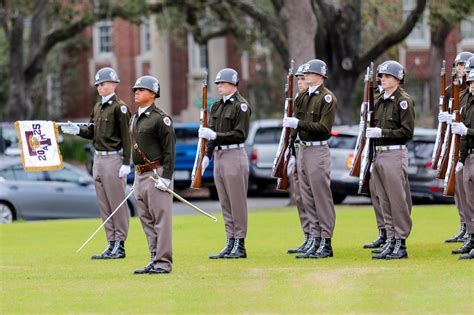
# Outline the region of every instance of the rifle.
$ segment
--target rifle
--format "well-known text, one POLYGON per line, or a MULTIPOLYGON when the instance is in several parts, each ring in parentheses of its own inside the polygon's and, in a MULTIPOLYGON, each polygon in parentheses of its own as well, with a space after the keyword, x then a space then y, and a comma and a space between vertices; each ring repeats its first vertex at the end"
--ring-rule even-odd
POLYGON ((365 136, 367 125, 367 110, 369 99, 369 91, 370 71, 370 67, 367 67, 367 70, 364 81, 364 90, 363 101, 361 105, 360 119, 360 123, 363 124, 363 128, 360 128, 358 136, 356 145, 354 151, 354 157, 350 171, 348 175, 355 177, 359 177, 360 175, 362 155, 365 146, 366 140, 366 136, 365 136))
MULTIPOLYGON (((373 159, 375 155, 375 140, 371 138, 367 138, 363 149, 361 165, 361 169, 359 179, 359 183, 358 194, 365 195, 369 195, 370 193, 369 183, 370 179, 370 171, 372 167, 373 159)), ((370 65, 369 79, 367 111, 366 125, 370 127, 375 127, 374 112, 375 108, 374 90, 376 82, 376 74, 374 70, 374 65, 372 61, 370 65)))
MULTIPOLYGON (((439 122, 435 144, 433 151, 432 160, 432 169, 437 171, 439 160, 441 155, 442 147, 442 143, 446 131, 447 123, 445 122, 439 122)), ((447 110, 447 106, 445 98, 446 96, 446 77, 445 64, 445 60, 443 60, 441 70, 440 94, 439 101, 439 111, 441 112, 447 110)))
MULTIPOLYGON (((191 188, 198 189, 202 187, 202 161, 205 156, 206 152, 206 146, 207 140, 204 138, 199 138, 195 160, 191 176, 191 188)), ((200 112, 200 119, 201 127, 208 127, 208 120, 207 97, 207 78, 208 74, 206 73, 202 83, 202 108, 200 112)))
MULTIPOLYGON (((290 136, 291 128, 285 127, 282 131, 278 148, 272 169, 272 177, 280 179, 277 182, 277 190, 286 190, 288 187, 288 178, 287 169, 289 160, 291 157, 292 151, 289 145, 290 136)), ((294 79, 294 75, 293 71, 294 67, 294 60, 291 60, 291 64, 288 71, 287 80, 285 86, 285 108, 284 117, 293 117, 293 101, 294 87, 293 83, 294 79)))
MULTIPOLYGON (((451 139, 452 141, 451 132, 451 128, 446 127, 445 134, 439 162, 437 166, 438 167, 437 171, 436 178, 441 179, 445 178, 448 167, 451 145, 451 139)), ((453 103, 453 92, 449 100, 448 110, 452 114, 453 103)), ((452 73, 452 81, 451 90, 453 89, 454 83, 456 76, 456 71, 453 66, 452 73)))
MULTIPOLYGON (((444 184, 444 188, 443 195, 448 196, 454 196, 455 191, 455 187, 456 165, 459 160, 459 156, 461 136, 458 134, 453 134, 451 142, 450 156, 448 165, 448 169, 445 177, 444 184)), ((457 78, 453 83, 452 89, 453 93, 453 112, 455 116, 455 122, 460 122, 461 119, 460 114, 460 83, 457 78)))

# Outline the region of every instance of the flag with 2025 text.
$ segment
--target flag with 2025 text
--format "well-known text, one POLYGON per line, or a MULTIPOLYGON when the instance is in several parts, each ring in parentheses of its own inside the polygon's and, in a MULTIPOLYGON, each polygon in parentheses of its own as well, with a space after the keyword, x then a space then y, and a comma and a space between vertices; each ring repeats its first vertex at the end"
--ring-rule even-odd
POLYGON ((58 143, 59 132, 57 124, 51 121, 16 121, 15 126, 18 135, 20 152, 21 152, 21 159, 23 166, 26 171, 32 171, 55 170, 62 169, 64 166, 58 143))

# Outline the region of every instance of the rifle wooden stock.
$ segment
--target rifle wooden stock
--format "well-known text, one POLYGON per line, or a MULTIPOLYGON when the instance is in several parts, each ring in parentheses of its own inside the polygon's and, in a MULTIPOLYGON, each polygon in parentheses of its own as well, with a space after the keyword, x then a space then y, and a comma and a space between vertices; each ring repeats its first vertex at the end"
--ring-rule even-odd
POLYGON ((365 126, 359 130, 359 133, 354 151, 353 159, 349 175, 354 177, 358 177, 360 176, 362 156, 366 141, 365 133, 367 124, 367 109, 369 98, 369 91, 370 71, 370 67, 367 67, 367 72, 365 76, 364 83, 364 92, 363 101, 361 105, 360 122, 365 126))
MULTIPOLYGON (((370 179, 370 171, 372 164, 375 152, 375 141, 371 138, 366 138, 365 144, 362 155, 361 168, 359 179, 359 185, 358 194, 365 195, 369 195, 370 193, 369 183, 370 179)), ((369 79, 367 112, 367 116, 366 120, 369 127, 375 127, 374 115, 375 103, 374 94, 374 90, 376 82, 376 74, 374 70, 374 66, 373 61, 370 66, 370 72, 369 79)))
MULTIPOLYGON (((437 132, 435 144, 433 151, 432 162, 432 169, 437 171, 442 149, 442 144, 444 139, 447 126, 446 122, 439 122, 437 132)), ((440 77, 441 76, 440 86, 439 111, 443 112, 447 111, 446 96, 446 77, 445 64, 445 60, 443 60, 440 77)))
MULTIPOLYGON (((290 155, 286 151, 290 151, 289 147, 291 128, 283 127, 282 133, 275 160, 272 170, 272 177, 277 178, 282 178, 284 183, 280 186, 281 189, 278 188, 278 180, 277 183, 277 189, 281 190, 286 190, 288 187, 287 183, 285 189, 285 184, 288 180, 287 168, 290 155)), ((285 86, 285 110, 284 117, 293 117, 293 102, 294 84, 293 86, 294 78, 293 70, 294 66, 294 60, 292 60, 290 68, 288 72, 287 79, 285 86)))
MULTIPOLYGON (((436 178, 440 179, 444 179, 446 175, 448 168, 451 146, 451 142, 452 138, 450 125, 445 130, 445 134, 440 157, 437 168, 436 178)), ((449 112, 451 113, 453 112, 454 94, 454 90, 449 101, 449 112)), ((451 91, 454 87, 455 78, 456 74, 455 68, 453 68, 452 73, 452 80, 451 91)))
MULTIPOLYGON (((443 195, 448 196, 454 196, 455 189, 456 166, 459 159, 460 144, 461 138, 459 134, 452 134, 451 147, 448 168, 444 183, 444 188, 443 195)), ((457 79, 453 84, 453 112, 455 116, 455 122, 460 122, 461 119, 460 114, 460 85, 457 79)))
MULTIPOLYGON (((191 188, 198 189, 202 187, 202 161, 205 156, 206 152, 206 148, 207 140, 204 138, 199 138, 195 160, 191 177, 191 188)), ((204 81, 203 79, 202 94, 202 109, 200 118, 202 127, 207 127, 208 125, 207 95, 207 72, 204 81)))

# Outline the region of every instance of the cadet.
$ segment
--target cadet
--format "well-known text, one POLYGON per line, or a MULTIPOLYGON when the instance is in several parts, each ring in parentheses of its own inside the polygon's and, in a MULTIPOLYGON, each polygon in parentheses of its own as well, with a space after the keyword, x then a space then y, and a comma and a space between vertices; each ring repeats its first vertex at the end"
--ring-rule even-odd
MULTIPOLYGON (((459 172, 460 176, 456 176, 455 187, 455 201, 458 211, 460 219, 460 231, 454 236, 444 241, 447 243, 458 242, 462 242, 466 241, 468 234, 467 235, 465 213, 467 210, 467 203, 464 190, 464 185, 462 179, 462 168, 459 172)), ((465 81, 465 69, 473 55, 469 52, 465 51, 458 54, 455 59, 454 64, 456 71, 456 75, 461 82, 461 88, 460 86, 461 93, 467 90, 468 87, 465 81)), ((445 122, 449 125, 452 121, 452 115, 447 112, 439 112, 438 118, 440 122, 445 122)), ((451 84, 446 89, 446 102, 448 102, 452 94, 451 89, 451 84)))
MULTIPOLYGON (((456 167, 456 177, 461 173, 463 184, 463 192, 466 202, 466 207, 464 212, 467 232, 468 236, 467 239, 461 248, 451 252, 454 254, 468 254, 470 255, 461 256, 460 259, 469 259, 473 258, 472 251, 474 248, 474 165, 474 70, 469 72, 467 80, 469 92, 462 96, 461 113, 461 123, 453 122, 451 126, 453 134, 461 135, 461 144, 459 161, 456 167)), ((458 181, 456 179, 456 186, 458 181)))
POLYGON ((335 224, 335 213, 330 184, 331 159, 327 141, 330 137, 336 113, 337 100, 331 91, 324 86, 324 81, 327 77, 327 67, 324 61, 318 59, 314 59, 307 62, 302 71, 309 88, 295 101, 295 117, 288 117, 283 119, 283 126, 293 129, 290 142, 294 143, 296 138, 300 137, 300 147, 297 158, 298 177, 304 208, 308 213, 311 224, 311 229, 307 249, 305 253, 297 255, 296 258, 325 258, 333 256, 331 241, 335 224))
MULTIPOLYGON (((130 172, 130 158, 131 150, 130 137, 128 132, 130 115, 128 107, 115 93, 116 86, 120 81, 115 71, 111 68, 102 68, 95 74, 95 83, 98 93, 101 97, 101 101, 95 104, 92 112, 90 121, 93 125, 80 127, 70 122, 61 128, 64 133, 78 135, 87 139, 92 139, 95 152, 93 167, 93 177, 102 220, 106 219, 125 198, 126 177, 130 172)), ((129 211, 126 202, 104 226, 108 243, 108 247, 99 255, 95 255, 90 258, 94 259, 126 258, 124 243, 128 235, 129 223, 129 211)))
POLYGON ((214 178, 224 218, 227 241, 225 247, 217 254, 210 256, 209 259, 230 258, 246 258, 245 239, 247 234, 248 216, 247 202, 246 198, 248 185, 249 168, 247 155, 244 147, 244 143, 248 135, 251 109, 247 102, 240 94, 237 88, 239 81, 237 72, 230 68, 224 68, 218 72, 214 82, 217 86, 218 92, 222 99, 213 104, 210 113, 208 128, 199 128, 199 137, 208 139, 206 156, 203 160, 202 167, 203 173, 209 164, 209 160, 214 154, 214 178))
POLYGON ((406 241, 410 233, 412 225, 411 214, 411 197, 408 179, 408 159, 405 143, 413 137, 415 118, 414 103, 410 96, 400 87, 405 75, 403 66, 397 62, 392 60, 384 62, 379 68, 378 73, 381 78, 384 94, 378 98, 375 104, 374 120, 377 127, 367 129, 366 134, 367 138, 375 138, 376 149, 371 178, 374 182, 376 191, 384 217, 385 222, 392 222, 394 238, 387 232, 389 236, 381 252, 372 257, 376 259, 396 259, 407 258, 406 241))
POLYGON ((135 270, 134 274, 163 274, 172 272, 172 195, 166 191, 173 188, 172 180, 175 161, 175 148, 176 140, 171 118, 163 111, 156 106, 154 102, 160 95, 159 81, 154 76, 143 76, 138 78, 133 87, 135 102, 139 107, 137 112, 132 116, 130 130, 133 148, 132 156, 135 167, 135 196, 137 203, 139 217, 147 240, 151 258, 149 262, 143 269, 135 270), (149 177, 155 177, 156 183, 149 177))
MULTIPOLYGON (((300 220, 301 227, 303 231, 304 235, 304 240, 302 244, 296 248, 292 249, 288 249, 287 253, 291 254, 296 253, 303 253, 307 251, 307 246, 310 234, 310 223, 308 215, 304 208, 300 189, 297 169, 295 163, 295 158, 292 158, 289 163, 288 168, 289 177, 291 181, 291 187, 293 191, 293 194, 300 220)), ((295 74, 297 81, 298 93, 295 98, 295 103, 297 98, 301 96, 309 88, 305 80, 303 72, 304 64, 300 66, 295 74)), ((295 141, 299 142, 299 138, 295 141)))

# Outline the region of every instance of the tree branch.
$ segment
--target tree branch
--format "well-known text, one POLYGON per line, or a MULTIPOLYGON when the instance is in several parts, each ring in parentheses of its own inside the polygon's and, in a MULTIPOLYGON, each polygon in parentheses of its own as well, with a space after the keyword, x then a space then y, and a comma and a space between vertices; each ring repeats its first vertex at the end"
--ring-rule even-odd
POLYGON ((355 71, 359 73, 363 71, 367 66, 370 62, 376 59, 385 51, 390 47, 400 42, 407 37, 414 27, 419 19, 420 16, 422 15, 426 5, 426 0, 418 0, 415 8, 410 14, 407 18, 402 26, 396 31, 388 34, 372 47, 366 54, 359 58, 359 62, 357 62, 356 66, 355 71))

